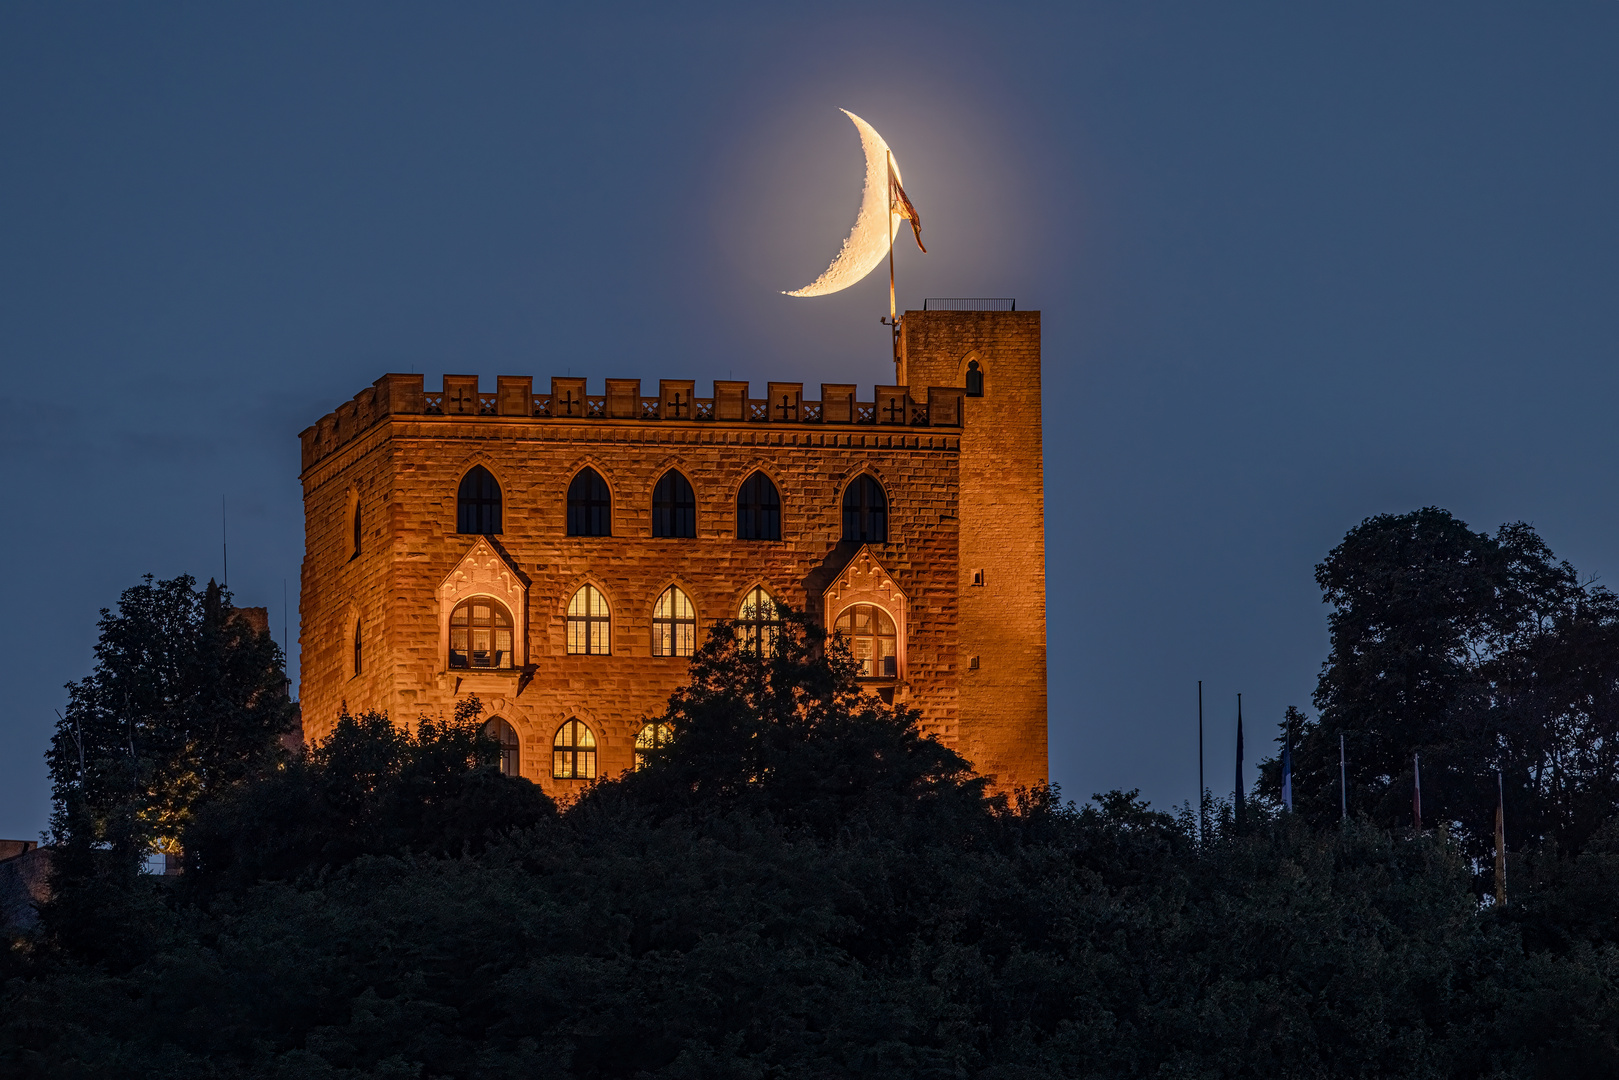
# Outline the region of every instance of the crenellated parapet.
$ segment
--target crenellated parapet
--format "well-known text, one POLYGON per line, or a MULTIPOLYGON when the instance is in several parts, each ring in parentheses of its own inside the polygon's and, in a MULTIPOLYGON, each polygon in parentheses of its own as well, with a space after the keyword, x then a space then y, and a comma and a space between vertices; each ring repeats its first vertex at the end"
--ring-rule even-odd
POLYGON ((500 418, 537 422, 838 425, 959 428, 962 423, 962 387, 927 387, 925 398, 913 397, 911 386, 876 386, 870 400, 860 400, 856 384, 820 384, 820 398, 805 399, 803 382, 768 382, 765 397, 752 397, 749 381, 715 380, 709 397, 697 397, 695 380, 660 380, 656 396, 643 395, 640 379, 606 379, 606 394, 588 395, 584 377, 553 377, 548 393, 535 393, 531 377, 499 376, 494 393, 481 392, 477 375, 445 375, 439 392, 426 391, 421 374, 387 374, 302 432, 302 467, 307 469, 389 416, 413 416, 463 422, 500 418))

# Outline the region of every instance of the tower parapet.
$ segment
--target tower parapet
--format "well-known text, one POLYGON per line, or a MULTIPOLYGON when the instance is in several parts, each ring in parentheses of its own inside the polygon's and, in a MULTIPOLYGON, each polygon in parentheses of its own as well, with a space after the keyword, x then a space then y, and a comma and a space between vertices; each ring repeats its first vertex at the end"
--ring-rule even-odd
POLYGON ((860 400, 857 384, 820 384, 820 399, 805 399, 801 382, 767 382, 765 397, 752 397, 748 381, 715 380, 709 397, 697 397, 695 380, 660 380, 656 396, 643 395, 640 379, 605 379, 606 394, 588 395, 584 377, 552 377, 549 393, 535 393, 531 376, 498 376, 494 393, 481 392, 478 376, 446 374, 439 392, 426 391, 422 374, 387 374, 302 432, 302 466, 306 469, 348 443, 381 419, 394 415, 454 418, 510 418, 515 420, 633 423, 872 425, 906 427, 960 427, 962 414, 960 387, 876 386, 870 400, 860 400))

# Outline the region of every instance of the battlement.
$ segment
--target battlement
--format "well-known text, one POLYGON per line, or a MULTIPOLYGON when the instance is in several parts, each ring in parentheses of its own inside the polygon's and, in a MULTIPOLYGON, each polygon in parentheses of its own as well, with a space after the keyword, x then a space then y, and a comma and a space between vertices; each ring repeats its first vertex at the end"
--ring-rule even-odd
POLYGON ((859 401, 857 384, 821 384, 819 400, 804 399, 802 382, 769 382, 764 398, 751 397, 749 381, 714 380, 710 397, 697 397, 695 380, 660 380, 657 396, 643 396, 640 379, 606 379, 606 394, 587 395, 585 377, 552 377, 550 393, 534 393, 532 377, 499 376, 494 393, 481 392, 477 375, 444 375, 442 391, 426 392, 421 374, 387 374, 302 432, 302 468, 307 469, 389 416, 415 416, 454 423, 495 419, 536 422, 842 425, 960 428, 963 416, 961 387, 928 387, 925 399, 911 397, 911 387, 878 385, 870 401, 859 401))

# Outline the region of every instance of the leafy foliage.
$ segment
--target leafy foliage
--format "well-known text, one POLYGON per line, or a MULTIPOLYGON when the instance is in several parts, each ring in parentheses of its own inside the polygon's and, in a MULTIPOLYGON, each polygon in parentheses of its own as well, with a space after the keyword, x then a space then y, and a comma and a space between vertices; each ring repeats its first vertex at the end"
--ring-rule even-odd
MULTIPOLYGON (((1295 806, 1321 825, 1340 816, 1339 737, 1346 747, 1349 807, 1385 828, 1410 827, 1413 755, 1421 753, 1424 818, 1445 823, 1468 855, 1488 863, 1493 844, 1497 768, 1502 772, 1509 815, 1509 842, 1516 851, 1551 842, 1566 852, 1578 851, 1619 805, 1619 599, 1602 587, 1581 583, 1571 565, 1557 560, 1529 525, 1505 525, 1493 536, 1475 532, 1443 510, 1428 508, 1407 514, 1374 516, 1353 530, 1316 570, 1330 614, 1331 646, 1314 699, 1320 716, 1294 723, 1295 806)), ((1280 789, 1279 765, 1273 760, 1262 771, 1264 787, 1273 795, 1280 789)))
MULTIPOLYGON (((1619 931, 1611 899, 1619 885, 1619 820, 1593 830, 1577 853, 1546 844, 1517 860, 1513 906, 1479 906, 1465 848, 1443 828, 1416 837, 1361 816, 1347 824, 1253 804, 1240 831, 1230 805, 1209 805, 1212 827, 1200 834, 1190 807, 1171 817, 1120 791, 1078 808, 1050 788, 990 799, 959 756, 914 732, 913 716, 860 693, 846 654, 795 614, 768 656, 739 647, 732 627, 717 626, 661 720, 674 732, 637 773, 600 782, 560 814, 531 784, 499 775, 476 702, 405 731, 378 715, 342 718, 327 743, 196 801, 183 832, 189 867, 181 879, 126 878, 92 898, 130 915, 130 931, 90 938, 56 923, 26 950, 13 950, 0 1009, 0 1074, 36 1076, 295 1077, 973 1077, 982 1080, 1142 1077, 1606 1077, 1619 1073, 1619 931)), ((1455 703, 1471 663, 1405 657, 1434 702, 1455 703)), ((64 900, 89 919, 89 892, 64 900)))

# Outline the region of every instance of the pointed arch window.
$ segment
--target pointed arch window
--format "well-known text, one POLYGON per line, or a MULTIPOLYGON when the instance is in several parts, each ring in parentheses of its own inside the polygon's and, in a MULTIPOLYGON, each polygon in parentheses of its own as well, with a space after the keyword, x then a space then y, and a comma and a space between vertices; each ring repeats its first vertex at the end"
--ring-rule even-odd
POLYGON ((576 718, 570 718, 558 730, 553 741, 553 777, 560 779, 594 779, 596 775, 596 739, 589 727, 576 718))
POLYGON ((360 619, 356 617, 354 625, 352 656, 352 675, 357 676, 362 673, 362 624, 360 619))
POLYGON ((505 607, 488 597, 480 596, 464 600, 453 609, 450 621, 449 666, 453 669, 510 669, 513 665, 513 621, 505 607))
POLYGON ((668 725, 658 722, 649 722, 642 727, 635 740, 635 762, 634 767, 637 771, 646 765, 646 751, 667 745, 671 737, 671 730, 668 725))
POLYGON ((581 587, 571 598, 566 619, 567 631, 567 653, 583 655, 610 655, 610 614, 604 596, 593 586, 588 584, 581 587))
POLYGON ((754 586, 745 596, 739 610, 737 628, 739 638, 744 647, 767 656, 773 655, 782 626, 781 610, 772 596, 761 586, 754 586))
POLYGON ((677 470, 671 468, 658 482, 654 489, 653 502, 652 536, 662 538, 696 538, 696 513, 694 489, 685 476, 677 470))
POLYGON ((484 466, 475 466, 462 478, 457 497, 457 533, 472 535, 496 535, 502 533, 502 492, 493 475, 484 466))
POLYGON ((870 604, 856 604, 842 612, 834 624, 834 632, 845 640, 854 658, 860 665, 859 678, 897 678, 897 634, 894 620, 883 608, 870 604))
POLYGON ((652 650, 654 656, 692 656, 695 649, 696 625, 695 609, 689 597, 677 586, 672 585, 659 596, 654 609, 652 650))
POLYGON ((567 536, 602 537, 611 536, 611 496, 605 481, 593 468, 585 467, 572 479, 567 494, 567 536))
POLYGON ((880 482, 869 474, 861 474, 850 483, 845 492, 842 509, 843 541, 881 544, 887 542, 887 505, 885 492, 880 482))
POLYGON ((762 471, 756 471, 746 479, 738 492, 736 537, 745 540, 781 540, 781 501, 776 487, 762 471))
POLYGON ((520 764, 520 742, 518 734, 512 726, 501 717, 496 716, 491 718, 483 727, 484 735, 498 744, 500 770, 503 775, 513 777, 521 777, 520 764))

